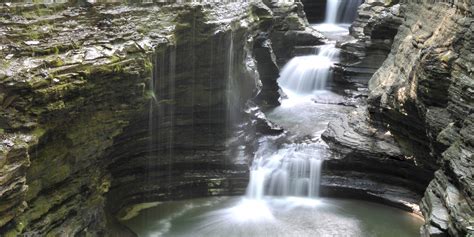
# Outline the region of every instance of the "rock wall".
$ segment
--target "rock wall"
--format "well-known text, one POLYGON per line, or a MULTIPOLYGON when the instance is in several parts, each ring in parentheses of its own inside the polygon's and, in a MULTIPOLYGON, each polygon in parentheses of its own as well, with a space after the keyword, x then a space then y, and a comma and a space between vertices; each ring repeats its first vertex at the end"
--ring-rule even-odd
POLYGON ((351 34, 356 40, 341 45, 347 56, 345 63, 355 60, 355 69, 368 65, 376 70, 377 64, 373 61, 384 62, 369 82, 368 106, 357 109, 347 117, 331 123, 323 137, 342 159, 327 161, 323 184, 329 192, 338 193, 340 188, 356 191, 389 203, 395 201, 424 215, 426 222, 421 231, 424 236, 464 236, 473 234, 473 203, 472 190, 473 186, 472 145, 472 108, 473 67, 472 46, 472 4, 466 1, 443 2, 439 1, 384 1, 367 1, 359 9, 359 17, 351 27, 351 34), (390 47, 390 55, 385 54, 390 47), (345 174, 339 173, 346 168, 345 174))
MULTIPOLYGON (((150 86, 153 98, 142 115, 136 120, 132 121, 110 149, 109 158, 115 161, 109 167, 112 173, 113 181, 108 197, 110 209, 113 213, 136 204, 161 200, 188 198, 215 195, 235 195, 244 193, 248 178, 248 160, 235 154, 240 141, 234 138, 239 129, 233 126, 240 123, 244 120, 242 111, 247 100, 254 97, 262 86, 259 80, 258 65, 264 61, 258 55, 254 58, 254 39, 259 32, 268 30, 272 22, 271 11, 263 5, 235 3, 216 8, 208 6, 187 6, 183 12, 178 14, 178 23, 170 42, 157 48, 153 57, 155 68, 150 86)), ((262 78, 275 81, 278 75, 268 75, 262 70, 262 78)), ((274 102, 278 98, 270 98, 263 95, 262 100, 274 102)), ((266 53, 272 53, 270 46, 266 53)))
POLYGON ((324 36, 309 26, 304 9, 304 7, 301 1, 295 1, 294 3, 285 1, 272 1, 267 4, 274 13, 275 23, 269 37, 273 45, 275 55, 278 66, 283 67, 292 57, 296 56, 295 51, 299 48, 311 47, 312 48, 316 45, 320 45, 324 43, 324 36))
MULTIPOLYGON (((58 236, 69 235, 111 236, 134 235, 116 222, 114 215, 137 203, 200 196, 242 194, 247 183, 248 162, 242 154, 248 151, 241 147, 242 141, 250 139, 241 129, 268 129, 268 124, 258 119, 258 107, 246 102, 252 98, 266 107, 278 104, 275 88, 278 70, 268 36, 276 22, 271 9, 261 3, 174 4, 91 4, 73 0, 71 4, 5 4, 0 9, 0 141, 0 236, 58 236), (241 112, 247 106, 252 106, 248 116, 241 112), (247 125, 239 127, 233 126, 240 123, 247 125)), ((296 9, 286 3, 286 9, 296 9)), ((304 23, 306 19, 296 19, 304 23)))
POLYGON ((357 17, 350 27, 350 36, 353 38, 337 45, 342 50, 340 68, 336 68, 336 72, 341 75, 346 81, 367 87, 368 81, 385 60, 390 51, 394 38, 397 33, 399 27, 403 20, 403 13, 400 9, 400 4, 396 1, 385 1, 378 0, 374 1, 365 1, 359 8, 357 17))
POLYGON ((114 143, 114 138, 121 133, 129 121, 148 99, 145 92, 146 83, 150 76, 151 65, 146 56, 152 52, 151 46, 160 43, 163 37, 148 38, 135 31, 136 28, 155 26, 141 24, 139 18, 144 17, 153 18, 152 13, 157 9, 92 6, 81 8, 71 8, 64 5, 49 6, 43 5, 3 5, 1 9, 1 35, 0 91, 2 108, 0 113, 1 135, 0 155, 1 193, 0 236, 17 236, 21 234, 33 236, 55 236, 69 234, 88 233, 101 236, 106 224, 104 210, 105 200, 104 195, 110 187, 111 177, 106 168, 107 161, 103 159, 106 149, 114 143))
POLYGON ((348 116, 331 122, 322 137, 331 147, 334 154, 332 159, 325 161, 323 172, 322 191, 324 195, 333 196, 349 196, 368 199, 399 207, 421 215, 421 211, 418 205, 428 184, 433 177, 433 170, 427 170, 417 165, 415 161, 404 154, 397 141, 389 130, 379 125, 376 121, 369 118, 366 99, 368 95, 367 87, 370 79, 384 61, 388 55, 399 25, 403 22, 403 11, 397 1, 367 1, 359 7, 357 18, 350 28, 350 35, 337 44, 341 51, 341 62, 335 66, 336 82, 351 90, 344 91, 357 102, 356 107, 348 116))
POLYGON ((473 166, 472 162, 473 148, 473 93, 473 48, 472 33, 473 29, 472 4, 466 1, 447 2, 423 2, 417 3, 402 1, 405 19, 399 30, 390 54, 382 66, 370 81, 369 110, 372 118, 390 130, 399 144, 404 154, 414 160, 417 165, 427 170, 438 170, 426 191, 421 206, 426 223, 422 231, 424 236, 463 236, 469 233, 473 235, 473 166))
POLYGON ((306 0, 302 0, 302 2, 304 6, 304 10, 307 16, 308 21, 309 21, 313 23, 319 23, 324 22, 325 18, 327 3, 327 1, 318 1, 306 0))

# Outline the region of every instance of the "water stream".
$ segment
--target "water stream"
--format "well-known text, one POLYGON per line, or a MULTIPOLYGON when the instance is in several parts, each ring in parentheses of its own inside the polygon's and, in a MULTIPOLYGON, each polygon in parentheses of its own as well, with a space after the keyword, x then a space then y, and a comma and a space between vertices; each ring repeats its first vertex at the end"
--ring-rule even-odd
POLYGON ((332 24, 349 23, 353 22, 356 17, 357 11, 356 9, 360 6, 363 1, 361 0, 327 0, 326 12, 325 23, 328 24, 332 24))
MULTIPOLYGON (((422 220, 410 214, 397 209, 363 201, 319 198, 322 164, 330 155, 321 135, 329 122, 337 117, 346 115, 351 108, 339 104, 345 97, 329 91, 328 84, 332 77, 331 67, 339 61, 339 53, 334 38, 348 33, 347 26, 334 24, 346 21, 339 16, 350 15, 347 11, 355 11, 360 1, 338 1, 328 0, 326 23, 314 27, 325 33, 330 40, 326 45, 319 47, 317 54, 297 57, 290 60, 281 71, 278 83, 285 94, 279 107, 266 112, 267 118, 281 127, 287 132, 282 135, 261 137, 250 170, 250 178, 245 197, 227 197, 199 199, 164 203, 143 212, 125 223, 140 236, 236 236, 406 236, 416 236, 422 220)), ((232 81, 232 65, 233 55, 229 53, 228 81, 232 81)), ((230 47, 232 51, 233 41, 231 36, 230 47)))

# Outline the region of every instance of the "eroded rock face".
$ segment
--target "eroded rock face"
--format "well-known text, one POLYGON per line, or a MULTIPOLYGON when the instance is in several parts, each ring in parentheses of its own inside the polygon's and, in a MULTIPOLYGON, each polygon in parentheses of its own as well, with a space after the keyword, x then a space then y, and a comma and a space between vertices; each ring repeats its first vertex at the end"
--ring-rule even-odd
MULTIPOLYGON (((472 135, 473 87, 472 14, 472 5, 464 0, 450 3, 415 3, 411 1, 390 2, 366 1, 359 10, 359 17, 351 28, 351 33, 357 40, 340 46, 350 55, 354 55, 356 61, 376 66, 370 61, 374 58, 381 60, 386 50, 392 45, 390 54, 369 82, 370 91, 367 110, 363 108, 356 111, 344 120, 331 122, 323 137, 341 156, 344 164, 350 164, 361 159, 372 159, 381 166, 394 162, 396 173, 387 172, 368 179, 369 174, 355 176, 354 167, 368 165, 367 161, 352 166, 349 173, 354 179, 342 179, 343 174, 338 174, 337 161, 328 161, 327 181, 322 183, 337 191, 337 186, 349 187, 357 180, 385 178, 376 184, 396 184, 397 188, 389 187, 384 189, 388 192, 380 193, 369 191, 370 195, 385 196, 385 200, 395 197, 402 197, 400 186, 411 187, 412 198, 401 198, 413 204, 420 202, 420 209, 427 222, 421 231, 424 236, 464 236, 473 234, 473 171, 472 158, 473 150, 472 135), (373 49, 378 49, 381 57, 370 55, 373 49)), ((377 173, 380 168, 365 167, 377 173)), ((356 181, 363 184, 366 181, 356 181)))
POLYGON ((155 16, 156 8, 113 6, 109 8, 102 6, 82 8, 58 5, 54 8, 43 5, 20 6, 8 5, 2 7, 1 42, 0 90, 2 109, 0 113, 2 143, 1 168, 2 180, 0 236, 17 236, 21 234, 36 236, 74 234, 86 232, 100 236, 105 228, 104 197, 110 186, 111 178, 106 169, 107 161, 103 159, 106 149, 114 143, 114 139, 128 123, 137 111, 141 110, 148 99, 145 92, 146 83, 150 78, 151 64, 147 57, 153 52, 152 46, 164 41, 163 34, 168 34, 166 28, 158 26, 159 18, 173 17, 171 13, 155 16), (139 33, 136 28, 147 27, 158 29, 139 33), (149 19, 152 24, 143 24, 141 19, 149 19))
MULTIPOLYGON (((260 33, 270 32, 275 22, 272 11, 262 3, 155 5, 90 4, 79 1, 73 4, 45 5, 5 5, 1 7, 0 46, 0 174, 0 236, 13 236, 27 234, 35 236, 81 235, 104 236, 134 235, 115 222, 111 215, 130 205, 143 202, 200 196, 242 194, 247 183, 248 161, 230 157, 243 157, 230 153, 247 152, 238 145, 250 137, 242 135, 241 129, 273 130, 259 115, 258 107, 253 106, 247 116, 242 111, 251 97, 266 106, 278 105, 277 97, 271 92, 276 85, 278 70, 269 37, 258 37, 260 33), (234 129, 234 124, 247 124, 234 129)), ((295 19, 302 23, 306 19, 295 19)))
POLYGON ((399 27, 403 20, 403 13, 397 1, 385 1, 378 0, 374 1, 366 1, 358 8, 358 16, 349 29, 352 39, 338 45, 342 51, 341 67, 335 69, 345 78, 351 82, 356 84, 360 84, 366 87, 368 81, 375 72, 383 63, 390 51, 394 38, 397 33, 399 27))
POLYGON ((270 36, 273 46, 277 64, 282 67, 293 57, 295 56, 295 48, 299 47, 320 45, 324 43, 324 36, 309 26, 301 1, 295 1, 294 3, 283 1, 271 1, 268 5, 270 9, 274 12, 275 23, 271 32, 270 36))
POLYGON ((418 204, 427 185, 432 178, 432 172, 419 167, 412 158, 404 155, 398 144, 388 130, 381 129, 374 126, 368 118, 366 107, 360 107, 351 112, 348 116, 331 122, 323 135, 323 139, 334 149, 335 155, 334 159, 326 160, 323 172, 323 180, 322 184, 328 195, 335 196, 345 196, 362 197, 402 208, 415 213, 421 214, 418 204))
MULTIPOLYGON (((242 111, 246 102, 260 91, 266 91, 267 82, 275 81, 279 74, 271 69, 277 66, 271 60, 266 63, 258 51, 253 50, 260 42, 255 43, 258 33, 269 29, 272 23, 272 13, 264 4, 233 3, 218 8, 207 6, 185 6, 186 10, 177 15, 177 24, 173 37, 168 44, 157 47, 153 56, 154 71, 151 86, 153 95, 148 108, 137 120, 131 121, 129 126, 110 149, 109 158, 115 161, 109 167, 112 173, 113 181, 108 197, 110 209, 114 213, 126 207, 144 202, 218 195, 235 195, 244 193, 248 178, 248 160, 234 154, 229 147, 239 143, 235 126, 244 120, 242 111), (261 75, 257 71, 262 62, 264 69, 269 68, 269 73, 261 68, 261 75)), ((278 103, 277 99, 261 93, 263 102, 278 103)), ((271 46, 267 46, 266 52, 271 59, 271 46)))
POLYGON ((473 50, 471 37, 473 29, 472 6, 466 2, 459 2, 455 4, 437 3, 432 4, 424 3, 401 2, 405 13, 405 20, 399 29, 390 55, 371 80, 370 85, 369 109, 372 118, 388 128, 394 136, 406 156, 412 156, 418 166, 428 170, 437 170, 435 177, 426 190, 421 207, 427 223, 422 231, 425 236, 440 236, 444 235, 463 236, 469 233, 473 235, 473 166, 472 162, 473 150, 472 136, 474 132, 472 124, 474 78, 473 73, 473 50))

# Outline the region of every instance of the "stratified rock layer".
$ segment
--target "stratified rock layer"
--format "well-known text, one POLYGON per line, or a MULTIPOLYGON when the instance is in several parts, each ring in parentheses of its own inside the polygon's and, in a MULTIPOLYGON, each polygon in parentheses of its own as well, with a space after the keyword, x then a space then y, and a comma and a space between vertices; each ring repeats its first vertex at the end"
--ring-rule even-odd
POLYGON ((405 154, 414 158, 417 164, 428 169, 439 169, 427 189, 421 205, 426 222, 422 234, 437 236, 442 235, 463 236, 474 231, 473 216, 474 212, 473 193, 474 184, 473 173, 473 134, 474 78, 473 71, 474 55, 472 38, 473 30, 472 5, 467 2, 457 2, 455 6, 444 3, 419 3, 403 2, 402 6, 405 10, 405 20, 400 28, 389 56, 370 82, 369 110, 375 120, 382 122, 395 136, 405 154))
MULTIPOLYGON (((381 166, 390 164, 391 170, 372 177, 366 174, 350 179, 337 181, 337 172, 342 168, 332 168, 338 161, 328 161, 327 180, 324 184, 330 188, 336 186, 350 186, 362 177, 371 180, 386 177, 376 185, 386 183, 389 188, 382 187, 386 192, 370 192, 370 195, 392 197, 403 197, 400 187, 408 187, 415 195, 409 195, 408 201, 414 204, 419 200, 421 211, 427 221, 421 231, 424 236, 462 236, 474 234, 473 171, 473 94, 474 88, 473 63, 473 32, 472 3, 465 1, 455 1, 451 3, 444 3, 436 1, 429 3, 406 1, 383 2, 379 1, 368 1, 360 7, 358 18, 351 28, 351 33, 357 40, 340 45, 345 52, 363 60, 355 67, 365 64, 377 65, 370 62, 377 58, 382 59, 388 46, 392 45, 390 54, 369 82, 370 91, 367 110, 363 108, 357 110, 348 117, 331 123, 323 137, 342 157, 344 164, 351 164, 360 159, 372 159, 381 166), (399 180, 395 193, 389 185, 396 184, 395 179, 399 180), (369 52, 376 48, 380 53, 380 57, 369 52)), ((367 165, 367 161, 348 169, 351 177, 355 167, 367 165)), ((367 167, 367 170, 380 171, 385 169, 367 167)))
MULTIPOLYGON (((248 160, 238 153, 248 152, 239 145, 250 137, 242 134, 242 129, 254 129, 254 133, 271 128, 257 117, 258 107, 253 106, 247 116, 242 111, 252 97, 267 107, 278 104, 275 88, 278 70, 270 41, 258 36, 268 34, 275 23, 272 12, 265 4, 243 2, 211 4, 91 4, 80 1, 71 1, 74 5, 66 4, 5 4, 0 9, 0 149, 0 235, 67 236, 83 235, 98 236, 126 236, 134 234, 118 224, 113 216, 131 205, 151 201, 219 195, 243 194, 248 178, 248 160), (247 125, 235 128, 241 122, 247 125)), ((282 12, 296 8, 289 2, 282 12)), ((290 18, 304 24, 306 19, 290 18)))

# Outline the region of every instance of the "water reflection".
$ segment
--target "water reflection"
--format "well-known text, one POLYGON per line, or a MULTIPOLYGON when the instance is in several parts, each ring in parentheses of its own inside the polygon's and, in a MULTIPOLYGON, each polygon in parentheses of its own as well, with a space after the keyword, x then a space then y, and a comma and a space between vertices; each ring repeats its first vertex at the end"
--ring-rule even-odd
POLYGON ((316 236, 320 237, 331 236, 382 236, 387 237, 410 236, 419 236, 418 231, 423 222, 420 218, 398 209, 364 201, 335 199, 312 199, 297 197, 275 198, 267 198, 259 200, 236 197, 222 197, 218 198, 208 198, 164 203, 154 208, 145 210, 136 218, 126 221, 127 225, 141 237, 176 236, 194 236, 211 237, 224 236, 229 237, 246 236, 269 236, 273 237, 316 236))

